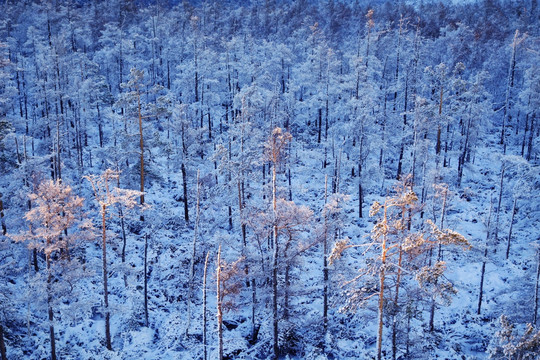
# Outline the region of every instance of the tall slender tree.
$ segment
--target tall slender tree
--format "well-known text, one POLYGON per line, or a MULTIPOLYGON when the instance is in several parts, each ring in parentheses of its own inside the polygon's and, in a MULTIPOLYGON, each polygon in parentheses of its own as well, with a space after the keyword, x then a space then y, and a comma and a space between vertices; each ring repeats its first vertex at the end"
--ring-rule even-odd
POLYGON ((30 194, 30 198, 34 205, 32 209, 26 212, 25 217, 29 224, 29 230, 20 234, 12 236, 14 240, 26 242, 30 249, 36 249, 45 255, 46 267, 46 290, 51 358, 57 360, 54 320, 54 305, 57 301, 56 297, 60 295, 55 290, 56 283, 62 279, 60 263, 75 261, 71 256, 77 248, 83 245, 82 241, 92 239, 93 226, 82 211, 84 199, 74 194, 71 187, 63 184, 61 180, 41 182, 34 193, 30 194))
POLYGON ((279 332, 278 325, 279 321, 278 308, 278 269, 279 247, 279 230, 277 206, 278 195, 277 192, 277 175, 278 169, 281 165, 286 155, 287 146, 292 137, 289 132, 285 132, 280 128, 274 128, 271 135, 265 145, 265 159, 272 164, 272 208, 273 216, 272 249, 272 262, 271 266, 272 276, 272 315, 273 343, 272 347, 273 351, 273 355, 276 360, 279 356, 279 332))
POLYGON ((405 274, 409 275, 417 280, 422 288, 429 288, 431 292, 446 297, 448 293, 454 291, 449 283, 438 282, 444 272, 445 263, 441 261, 431 266, 420 267, 414 260, 439 245, 456 245, 468 248, 469 244, 465 238, 458 233, 448 229, 441 230, 432 222, 428 220, 429 231, 411 231, 410 224, 412 220, 409 214, 419 206, 417 197, 412 188, 409 177, 405 177, 397 187, 395 196, 386 198, 383 204, 376 202, 372 205, 370 216, 381 214, 373 228, 371 237, 373 241, 365 244, 350 244, 348 239, 337 241, 330 258, 331 262, 336 261, 346 249, 355 247, 376 248, 380 251, 369 265, 359 270, 359 275, 345 283, 349 285, 354 285, 359 279, 371 276, 370 281, 379 286, 368 287, 364 286, 358 287, 354 286, 347 292, 348 297, 345 309, 354 310, 363 305, 373 297, 378 298, 377 315, 378 320, 376 356, 378 360, 382 359, 384 316, 386 309, 384 305, 393 299, 388 299, 390 288, 394 289, 394 294, 398 294, 394 301, 399 300, 399 288, 405 274), (410 258, 406 273, 402 270, 406 266, 402 261, 406 253, 410 258), (394 281, 390 282, 391 277, 394 281))
POLYGON ((112 350, 112 344, 110 326, 110 317, 108 280, 109 276, 107 258, 107 219, 109 208, 117 204, 129 209, 136 207, 136 198, 143 195, 138 191, 125 189, 121 189, 115 186, 119 173, 111 169, 107 169, 100 175, 91 175, 83 177, 88 180, 94 192, 94 199, 98 206, 98 210, 101 220, 101 235, 102 257, 103 288, 105 325, 105 345, 108 350, 112 350))

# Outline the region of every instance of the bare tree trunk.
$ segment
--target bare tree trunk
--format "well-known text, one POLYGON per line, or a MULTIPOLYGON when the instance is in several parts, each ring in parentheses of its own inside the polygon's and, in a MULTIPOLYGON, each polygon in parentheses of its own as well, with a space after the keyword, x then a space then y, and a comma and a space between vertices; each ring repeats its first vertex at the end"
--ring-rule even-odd
MULTIPOLYGON (((244 191, 243 174, 242 177, 242 181, 238 180, 237 183, 238 193, 239 211, 239 215, 240 220, 239 221, 241 225, 242 245, 242 256, 245 257, 247 245, 247 228, 243 218, 244 200, 243 202, 244 196, 244 191)), ((245 273, 246 277, 246 286, 249 287, 249 280, 247 277, 249 273, 249 266, 246 261, 244 268, 245 273)), ((232 218, 232 213, 231 216, 232 218)), ((232 230, 232 225, 231 228, 232 230)))
POLYGON ((469 113, 465 135, 465 139, 463 147, 463 150, 459 158, 458 163, 458 186, 461 187, 463 172, 464 165, 466 161, 466 157, 468 150, 469 145, 470 131, 472 119, 471 113, 472 105, 471 103, 469 106, 469 113))
POLYGON ((2 197, 2 193, 0 193, 0 221, 2 229, 2 235, 4 235, 5 236, 7 232, 7 228, 5 222, 4 215, 4 211, 2 197))
POLYGON ((204 269, 203 276, 203 290, 202 288, 203 296, 203 349, 204 355, 202 359, 207 360, 207 289, 206 291, 207 285, 207 272, 209 256, 209 252, 207 252, 205 259, 204 269))
POLYGON ((105 325, 105 334, 106 346, 108 350, 112 350, 111 340, 110 325, 110 317, 108 297, 108 280, 107 261, 106 238, 106 205, 102 204, 101 212, 102 218, 102 261, 103 275, 104 297, 105 325))
POLYGON ((397 353, 397 317, 400 285, 402 273, 403 249, 403 245, 402 245, 405 240, 407 235, 406 235, 405 231, 410 230, 411 224, 411 209, 409 209, 409 217, 407 217, 407 210, 404 205, 401 209, 401 220, 403 225, 407 224, 407 227, 402 230, 404 234, 402 239, 400 239, 398 256, 397 271, 394 300, 392 315, 392 358, 395 360, 397 353))
POLYGON ((364 127, 362 121, 361 128, 361 135, 359 141, 359 148, 358 171, 358 214, 359 218, 363 218, 363 210, 362 212, 363 207, 364 197, 362 183, 362 174, 364 158, 363 157, 364 132, 364 127))
POLYGON ((443 100, 444 88, 443 84, 444 78, 444 73, 441 78, 439 106, 438 111, 438 119, 437 130, 436 147, 436 151, 437 159, 439 159, 439 157, 441 149, 441 123, 440 123, 442 115, 442 110, 443 100))
POLYGON ((410 341, 411 321, 412 316, 413 318, 412 304, 407 305, 407 324, 406 339, 405 344, 406 342, 405 357, 407 359, 409 359, 410 353, 410 341))
MULTIPOLYGON (((525 157, 525 146, 527 138, 527 134, 529 130, 529 121, 530 111, 528 111, 526 112, 525 121, 524 130, 521 148, 521 156, 524 157, 525 157)), ((529 94, 528 102, 527 107, 530 108, 530 101, 531 95, 529 94)))
POLYGON ((232 206, 229 205, 228 208, 228 214, 229 226, 229 230, 232 230, 233 226, 232 215, 232 206))
POLYGON ((535 114, 533 113, 531 120, 531 126, 527 148, 527 160, 530 161, 531 159, 532 152, 533 148, 534 130, 534 126, 535 114))
MULTIPOLYGON (((49 305, 48 309, 49 327, 49 332, 51 348, 51 358, 52 360, 56 360, 57 359, 56 354, 56 348, 54 331, 53 318, 53 311, 51 306, 49 305)), ((50 305, 50 303, 52 299, 50 299, 50 295, 48 301, 50 305)))
POLYGON ((7 360, 7 354, 4 339, 4 332, 3 327, 0 323, 0 359, 3 360, 7 360))
MULTIPOLYGON (((37 254, 37 250, 35 247, 32 251, 32 259, 34 270, 37 273, 39 270, 38 258, 37 254)), ((32 208, 32 203, 30 199, 29 199, 27 203, 28 210, 31 210, 32 208)))
POLYGON ((263 161, 262 168, 262 178, 263 200, 266 199, 266 191, 264 191, 266 183, 266 165, 263 161))
MULTIPOLYGON (((383 316, 384 294, 386 269, 385 268, 386 264, 387 246, 386 242, 387 240, 387 236, 385 232, 383 235, 383 241, 381 245, 381 265, 379 273, 380 282, 379 287, 378 318, 377 350, 377 360, 382 360, 382 347, 383 325, 383 316)), ((384 210, 384 221, 386 227, 387 225, 387 208, 385 205, 384 210)))
MULTIPOLYGON (((380 278, 379 301, 378 304, 378 322, 377 345, 377 360, 382 360, 382 347, 383 325, 383 316, 384 294, 385 276, 385 272, 384 268, 381 268, 379 276, 380 278)), ((383 261, 382 266, 384 267, 386 263, 386 259, 385 242, 383 244, 383 261)))
POLYGON ((148 313, 148 275, 147 266, 148 244, 148 234, 145 234, 144 258, 144 306, 145 322, 145 326, 147 327, 149 326, 148 313))
POLYGON ((292 188, 291 173, 290 164, 289 162, 288 172, 288 176, 287 174, 288 179, 289 193, 289 201, 293 201, 292 188))
POLYGON ((96 107, 98 114, 98 122, 99 120, 98 127, 98 133, 100 148, 103 148, 104 143, 103 138, 104 140, 103 126, 101 121, 100 110, 99 105, 96 105, 96 107))
POLYGON ((508 236, 507 240, 506 259, 508 259, 510 250, 512 233, 513 228, 513 224, 515 216, 517 210, 516 206, 517 202, 517 195, 514 199, 512 214, 510 224, 508 236))
POLYGON ((413 145, 412 164, 410 173, 412 174, 412 183, 415 183, 416 167, 417 147, 417 143, 418 131, 417 126, 419 117, 418 117, 417 78, 417 73, 419 54, 419 42, 420 24, 420 20, 418 17, 418 22, 416 26, 416 31, 414 41, 414 55, 412 63, 412 73, 413 71, 411 89, 412 93, 413 105, 415 114, 413 122, 413 145))
POLYGON ((392 320, 392 359, 395 360, 397 352, 397 316, 399 296, 399 291, 401 278, 401 274, 403 253, 403 249, 401 243, 399 247, 398 269, 395 288, 394 303, 393 307, 392 320))
MULTIPOLYGON (((199 92, 198 88, 199 88, 198 82, 199 80, 199 76, 197 71, 195 71, 194 78, 194 85, 195 97, 195 101, 196 103, 199 102, 199 92)), ((196 58, 195 56, 195 61, 197 61, 196 58)), ((196 56, 196 53, 195 54, 196 56)))
MULTIPOLYGON (((283 316, 284 320, 288 320, 289 318, 289 313, 290 281, 290 266, 291 268, 290 262, 287 262, 285 267, 284 284, 284 291, 283 312, 283 316)), ((289 241, 288 245, 292 242, 291 235, 289 235, 289 241)), ((287 254, 285 249, 285 254, 284 256, 286 260, 287 254)))
POLYGON ((210 112, 209 111, 207 115, 208 121, 208 127, 209 139, 212 140, 212 124, 210 112))
POLYGON ((498 203, 496 211, 495 231, 494 236, 495 243, 494 252, 496 252, 496 247, 498 244, 498 237, 499 223, 501 206, 503 191, 503 186, 504 176, 506 168, 503 160, 503 163, 501 167, 501 172, 499 188, 499 192, 498 203))
POLYGON ((59 120, 58 118, 56 122, 57 126, 56 143, 56 152, 57 172, 57 179, 61 179, 62 178, 61 173, 61 166, 60 147, 60 132, 59 127, 60 129, 59 120))
POLYGON ((386 56, 384 62, 383 70, 382 75, 382 79, 381 79, 385 89, 383 93, 384 102, 383 103, 383 115, 381 121, 381 141, 379 157, 379 167, 384 173, 383 165, 385 158, 384 153, 386 142, 386 137, 387 115, 387 91, 386 89, 388 84, 385 78, 386 69, 388 60, 388 56, 386 56))
POLYGON ((330 59, 328 59, 327 70, 326 90, 325 111, 325 141, 326 143, 328 137, 329 119, 329 77, 330 59))
POLYGON ((454 130, 452 128, 452 135, 450 139, 451 128, 450 123, 447 123, 446 129, 444 150, 443 163, 443 167, 449 167, 451 163, 451 159, 448 155, 449 146, 452 147, 453 141, 453 132, 454 130))
POLYGON ((198 230, 200 214, 200 184, 199 180, 200 176, 200 172, 198 169, 197 174, 197 188, 196 217, 194 231, 194 235, 192 245, 192 251, 190 264, 189 279, 188 277, 189 284, 187 300, 187 323, 185 333, 186 337, 188 334, 191 321, 191 307, 194 277, 195 265, 196 249, 198 237, 198 230))
POLYGON ((318 111, 317 132, 317 143, 321 143, 321 139, 322 121, 322 108, 319 108, 318 111))
POLYGON ((51 360, 57 360, 56 353, 56 347, 54 331, 54 322, 53 324, 54 319, 52 305, 51 306, 52 300, 52 293, 51 286, 52 282, 51 265, 50 254, 46 255, 47 272, 48 270, 47 281, 47 299, 48 309, 49 331, 51 351, 51 360))
MULTIPOLYGON (((399 23, 399 29, 397 46, 396 51, 396 67, 394 79, 395 83, 394 97, 393 102, 393 110, 395 114, 397 107, 397 100, 398 88, 399 74, 400 60, 401 40, 403 28, 404 19, 402 14, 399 23)), ((403 138, 401 140, 397 171, 396 179, 400 179, 402 171, 402 166, 404 150, 404 146, 405 146, 403 138)), ((407 103, 407 84, 406 86, 404 99, 404 116, 403 133, 405 133, 406 119, 407 103)), ((408 74, 406 77, 406 85, 408 81, 408 74)))
POLYGON ((367 27, 366 51, 366 55, 365 57, 366 61, 365 65, 366 71, 366 79, 365 79, 367 82, 367 71, 369 63, 369 54, 370 46, 371 30, 374 26, 373 15, 374 12, 371 8, 366 15, 367 21, 366 25, 367 27))
POLYGON ((277 359, 279 355, 278 323, 278 296, 277 292, 278 284, 278 237, 277 214, 276 173, 276 168, 277 164, 275 161, 272 168, 272 186, 273 208, 274 225, 273 228, 273 243, 272 266, 272 305, 273 327, 273 353, 274 359, 277 359))
POLYGON ((33 249, 32 253, 33 259, 33 263, 35 272, 37 273, 39 270, 38 258, 37 253, 37 249, 33 249))
MULTIPOLYGON (((121 259, 122 263, 125 263, 125 259, 126 259, 125 255, 127 243, 127 238, 125 228, 125 224, 122 207, 120 204, 118 207, 120 220, 121 224, 122 244, 122 248, 121 259)), ((126 273, 124 271, 124 282, 126 289, 128 285, 126 273)))
POLYGON ((491 229, 490 227, 491 221, 491 217, 493 204, 491 200, 490 203, 490 208, 488 216, 486 239, 485 244, 484 256, 482 264, 480 284, 479 291, 479 297, 478 304, 477 313, 479 316, 481 312, 481 308, 483 297, 483 289, 485 273, 486 264, 488 251, 488 245, 490 237, 490 233, 491 229))
MULTIPOLYGON (((137 87, 136 91, 137 93, 138 119, 139 129, 140 160, 140 189, 141 193, 140 198, 140 204, 143 205, 145 201, 144 196, 144 182, 145 178, 144 165, 144 140, 143 135, 142 118, 142 114, 140 97, 140 93, 137 87)), ((141 221, 144 221, 144 217, 145 216, 141 215, 141 221)))
POLYGON ((435 299, 432 299, 431 301, 430 312, 429 327, 429 331, 432 332, 434 331, 434 320, 436 305, 435 299))
POLYGON ((534 309, 533 316, 533 324, 537 325, 538 319, 538 311, 539 303, 540 289, 539 285, 540 277, 540 247, 537 251, 538 255, 537 272, 536 276, 535 289, 534 309))
MULTIPOLYGON (((440 222, 440 228, 443 229, 445 213, 446 211, 446 206, 448 194, 448 188, 446 184, 443 184, 442 187, 443 205, 442 203, 440 222)), ((433 297, 431 304, 430 313, 429 328, 430 332, 434 331, 434 319, 436 307, 436 303, 433 297)), ((438 250, 437 261, 441 261, 443 258, 442 248, 442 244, 439 242, 438 246, 438 250)), ((435 286, 437 283, 437 279, 435 279, 435 286)))
POLYGON ((186 168, 184 162, 182 162, 181 166, 181 170, 183 183, 183 187, 184 207, 184 217, 186 222, 189 222, 188 200, 187 181, 187 177, 186 168))
POLYGON ((358 212, 359 218, 363 218, 363 214, 362 210, 364 198, 363 192, 363 188, 361 183, 361 179, 359 178, 358 190, 359 198, 358 212))
MULTIPOLYGON (((123 208, 121 204, 119 204, 118 207, 118 216, 120 219, 121 226, 122 246, 121 259, 122 263, 125 263, 126 257, 125 255, 127 243, 127 238, 125 228, 125 224, 123 212, 123 208)), ((127 289, 128 284, 127 277, 126 273, 124 271, 124 284, 127 289)), ((120 189, 120 178, 118 175, 117 182, 117 188, 120 189)), ((117 171, 119 171, 118 168, 118 164, 117 167, 117 171)))
MULTIPOLYGON (((511 56, 508 73, 505 101, 503 115, 503 119, 502 123, 500 144, 505 145, 505 128, 510 106, 511 89, 513 86, 515 70, 516 62, 516 49, 518 42, 519 30, 516 30, 514 36, 512 47, 512 51, 511 56)), ((504 146, 504 150, 506 150, 506 146, 504 146)))
MULTIPOLYGON (((323 326, 324 336, 326 340, 328 325, 328 289, 329 285, 328 266, 328 248, 327 239, 328 223, 327 225, 328 220, 326 215, 324 215, 324 224, 323 247, 323 326)), ((329 176, 325 175, 325 184, 324 203, 326 206, 327 200, 327 182, 329 176)))
POLYGON ((273 358, 277 359, 279 355, 278 322, 279 321, 278 314, 278 260, 279 255, 278 228, 277 205, 277 187, 276 178, 277 168, 281 160, 282 152, 286 150, 285 147, 290 140, 291 136, 289 133, 282 133, 280 128, 275 128, 269 140, 270 150, 268 154, 269 159, 272 163, 272 206, 273 212, 272 261, 272 306, 273 328, 273 358))
POLYGON ((251 318, 252 326, 251 333, 251 337, 250 341, 253 346, 257 341, 257 338, 260 325, 256 325, 256 305, 257 301, 256 296, 256 281, 254 277, 251 279, 252 301, 251 318))
POLYGON ((221 277, 221 243, 218 248, 217 261, 217 272, 216 276, 217 294, 217 316, 218 338, 218 359, 223 360, 223 328, 222 323, 223 323, 222 300, 221 277))
POLYGON ((401 143, 400 150, 398 159, 398 163, 397 174, 396 178, 398 181, 401 177, 402 170, 402 166, 404 151, 404 144, 403 139, 401 143))

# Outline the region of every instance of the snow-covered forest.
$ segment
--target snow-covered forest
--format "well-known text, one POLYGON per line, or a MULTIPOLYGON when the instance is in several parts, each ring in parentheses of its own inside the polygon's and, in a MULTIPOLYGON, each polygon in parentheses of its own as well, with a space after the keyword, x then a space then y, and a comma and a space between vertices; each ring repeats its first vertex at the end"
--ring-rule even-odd
POLYGON ((111 0, 4 0, 0 6, 0 359, 17 359, 539 359, 540 348, 540 10, 537 0, 422 1, 256 0, 235 1, 111 0))

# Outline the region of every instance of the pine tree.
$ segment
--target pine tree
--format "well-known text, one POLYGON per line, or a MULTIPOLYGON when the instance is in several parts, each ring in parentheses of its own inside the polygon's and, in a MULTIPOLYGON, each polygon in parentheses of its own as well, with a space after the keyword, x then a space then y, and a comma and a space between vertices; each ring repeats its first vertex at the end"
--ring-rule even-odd
MULTIPOLYGON (((374 202, 370 212, 370 216, 380 215, 372 230, 372 242, 365 244, 350 244, 348 239, 338 241, 335 246, 330 257, 331 263, 340 258, 344 250, 355 247, 375 248, 379 251, 365 268, 360 269, 360 274, 345 284, 353 287, 347 293, 347 303, 343 310, 355 310, 374 297, 378 297, 378 323, 376 356, 378 360, 382 359, 383 330, 385 312, 390 308, 384 304, 393 302, 392 307, 397 310, 399 298, 399 289, 405 275, 417 280, 421 288, 432 294, 448 299, 448 294, 454 291, 450 283, 441 281, 446 265, 441 261, 431 266, 419 267, 414 260, 439 245, 456 245, 465 248, 469 247, 467 240, 460 234, 448 229, 441 230, 432 222, 427 220, 429 232, 419 231, 415 232, 411 230, 412 222, 412 215, 422 208, 410 182, 411 176, 406 176, 395 188, 395 196, 386 198, 384 203, 374 202), (357 281, 365 277, 374 285, 356 287, 357 281), (388 299, 390 288, 394 291, 394 299, 388 299), (405 255, 409 258, 407 265, 403 261, 405 255)), ((395 337, 393 346, 395 354, 395 337)))
MULTIPOLYGON (((128 116, 136 116, 137 118, 139 141, 139 163, 140 185, 140 206, 145 204, 144 192, 145 186, 145 160, 144 156, 145 148, 143 119, 155 118, 165 113, 168 99, 163 96, 157 97, 156 101, 152 103, 145 103, 142 98, 146 90, 144 82, 144 71, 140 70, 136 68, 132 68, 130 72, 130 80, 121 86, 130 90, 122 94, 117 104, 126 107, 128 111, 128 116)), ((162 90, 162 87, 155 85, 149 91, 155 95, 162 90)), ((145 220, 142 216, 141 220, 145 220)))
POLYGON ((98 209, 101 220, 101 226, 102 264, 104 296, 105 330, 105 341, 107 350, 112 350, 110 326, 110 320, 108 280, 107 247, 107 219, 109 207, 118 204, 129 209, 136 207, 136 198, 143 196, 139 191, 123 189, 114 186, 120 174, 110 169, 108 169, 100 175, 91 175, 83 177, 89 181, 94 193, 94 199, 99 207, 98 209))
POLYGON ((231 263, 228 263, 222 259, 222 248, 220 243, 218 250, 217 257, 216 272, 215 276, 216 280, 217 308, 217 320, 218 342, 218 359, 223 360, 223 314, 235 307, 235 296, 241 291, 243 274, 241 269, 240 264, 244 259, 241 257, 231 263))
POLYGON ((533 319, 532 323, 535 325, 538 325, 538 311, 540 300, 540 246, 539 246, 536 251, 537 255, 536 256, 536 262, 537 260, 536 267, 537 265, 534 293, 533 315, 533 319))
POLYGON ((329 198, 327 194, 327 176, 325 176, 325 186, 324 205, 322 212, 323 223, 318 235, 321 239, 323 246, 323 326, 325 341, 328 331, 329 315, 328 317, 330 289, 331 283, 329 273, 329 238, 337 239, 339 230, 343 227, 346 220, 344 214, 344 205, 349 197, 341 194, 332 194, 329 198))
POLYGON ((501 328, 495 335, 488 350, 491 359, 532 359, 536 359, 540 351, 540 330, 536 329, 532 324, 526 324, 522 334, 518 332, 515 325, 503 314, 499 319, 501 328))
POLYGON ((49 332, 52 359, 56 360, 56 345, 54 325, 54 311, 53 304, 59 294, 54 292, 55 283, 61 280, 64 274, 60 273, 61 267, 55 266, 63 262, 77 261, 72 259, 72 255, 85 241, 92 240, 93 226, 90 220, 86 218, 82 210, 84 199, 74 194, 70 186, 63 184, 60 179, 55 181, 50 180, 40 183, 35 193, 29 195, 34 207, 25 213, 25 218, 29 224, 29 230, 11 237, 17 241, 26 242, 29 249, 35 249, 45 255, 47 275, 46 290, 48 310, 49 332))
POLYGON ((189 333, 189 331, 191 320, 191 306, 193 291, 193 287, 195 272, 196 251, 198 242, 199 231, 200 213, 201 184, 200 179, 200 172, 198 169, 197 173, 196 208, 196 215, 194 232, 193 236, 191 257, 190 262, 188 282, 187 309, 187 321, 185 333, 186 337, 189 333))
POLYGON ((279 241, 278 242, 279 230, 277 204, 278 197, 277 190, 277 172, 286 154, 287 145, 292 137, 288 132, 283 132, 281 128, 274 128, 265 146, 265 159, 272 163, 272 211, 273 215, 272 250, 272 311, 273 345, 273 355, 276 360, 279 356, 279 335, 278 324, 279 320, 278 313, 278 273, 279 241))

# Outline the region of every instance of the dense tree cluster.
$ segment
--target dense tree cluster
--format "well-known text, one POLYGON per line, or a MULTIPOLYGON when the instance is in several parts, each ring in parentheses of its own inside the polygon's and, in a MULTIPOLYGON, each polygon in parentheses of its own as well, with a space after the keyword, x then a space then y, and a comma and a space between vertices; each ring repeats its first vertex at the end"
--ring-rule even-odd
POLYGON ((300 357, 401 359, 487 357, 523 358, 538 352, 540 253, 540 169, 540 10, 536 0, 422 1, 253 0, 249 1, 7 0, 0 5, 0 351, 1 359, 34 358, 208 358, 257 358, 300 357))

